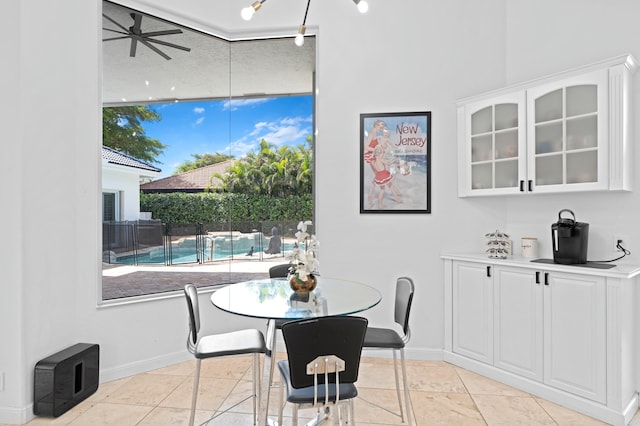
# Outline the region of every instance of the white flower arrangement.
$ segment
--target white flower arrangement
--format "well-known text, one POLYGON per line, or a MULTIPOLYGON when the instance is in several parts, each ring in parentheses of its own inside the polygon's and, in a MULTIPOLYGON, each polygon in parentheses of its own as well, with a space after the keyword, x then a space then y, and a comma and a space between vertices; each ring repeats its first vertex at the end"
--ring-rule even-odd
POLYGON ((297 243, 293 249, 287 253, 285 257, 290 263, 290 274, 300 281, 306 281, 309 276, 318 273, 319 263, 316 257, 318 251, 319 243, 315 235, 310 235, 307 231, 307 227, 313 223, 310 221, 300 221, 297 227, 298 231, 295 235, 297 243))

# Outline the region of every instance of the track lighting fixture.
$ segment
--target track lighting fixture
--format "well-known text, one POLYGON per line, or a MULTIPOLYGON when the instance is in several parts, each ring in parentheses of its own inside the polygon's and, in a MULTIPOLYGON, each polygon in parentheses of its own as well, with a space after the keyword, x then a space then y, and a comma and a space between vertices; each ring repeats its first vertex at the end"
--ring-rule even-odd
MULTIPOLYGON (((306 30, 306 20, 311 0, 308 0, 302 25, 299 26, 297 34, 293 42, 298 46, 304 46, 304 37, 306 30)), ((246 7, 241 10, 241 15, 244 20, 250 20, 256 12, 260 9, 262 5, 266 0, 257 0, 250 6, 246 7)), ((368 10, 368 3, 364 0, 353 0, 357 7, 360 13, 366 13, 368 10)))

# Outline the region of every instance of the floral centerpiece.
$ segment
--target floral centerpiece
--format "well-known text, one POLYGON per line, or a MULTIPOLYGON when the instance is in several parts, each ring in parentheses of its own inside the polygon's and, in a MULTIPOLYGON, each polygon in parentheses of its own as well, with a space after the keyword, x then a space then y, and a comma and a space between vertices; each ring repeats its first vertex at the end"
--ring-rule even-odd
POLYGON ((314 235, 310 235, 307 231, 307 227, 313 224, 311 221, 300 221, 297 227, 298 230, 295 235, 297 241, 293 249, 287 253, 285 257, 289 261, 291 265, 289 269, 290 273, 290 282, 293 289, 298 292, 305 292, 312 291, 315 286, 316 280, 313 274, 318 272, 319 262, 316 257, 318 250, 319 242, 314 235))

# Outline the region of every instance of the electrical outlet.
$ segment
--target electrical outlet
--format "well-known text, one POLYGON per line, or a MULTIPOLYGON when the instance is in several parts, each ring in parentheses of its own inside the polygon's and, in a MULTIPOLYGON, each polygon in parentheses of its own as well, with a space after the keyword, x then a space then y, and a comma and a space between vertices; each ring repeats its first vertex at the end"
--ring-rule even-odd
POLYGON ((628 236, 624 235, 614 235, 613 242, 613 248, 615 252, 622 252, 622 250, 617 246, 620 241, 620 245, 625 248, 625 249, 630 250, 629 244, 629 240, 628 236))

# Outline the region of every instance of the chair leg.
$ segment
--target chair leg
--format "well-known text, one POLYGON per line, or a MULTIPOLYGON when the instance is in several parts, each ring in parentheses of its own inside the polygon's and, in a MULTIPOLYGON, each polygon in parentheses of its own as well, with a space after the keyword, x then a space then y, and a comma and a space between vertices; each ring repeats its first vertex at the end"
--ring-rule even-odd
POLYGON ((402 402, 400 388, 399 376, 398 367, 398 363, 396 351, 394 348, 392 351, 393 358, 394 374, 396 386, 397 397, 399 406, 401 421, 404 422, 404 418, 402 402))
POLYGON ((194 379, 193 391, 191 409, 189 423, 190 426, 194 425, 195 412, 198 392, 200 372, 201 366, 201 359, 196 359, 196 365, 194 379))
POLYGON ((259 402, 258 393, 260 392, 259 369, 259 356, 257 353, 253 355, 252 371, 253 391, 253 425, 256 426, 257 417, 259 410, 259 402))
POLYGON ((292 418, 292 426, 298 426, 298 405, 296 404, 291 404, 293 405, 292 418))
POLYGON ((350 425, 354 425, 356 424, 355 419, 355 406, 354 397, 349 400, 348 420, 348 424, 350 425))
POLYGON ((402 370, 403 376, 404 394, 406 409, 407 422, 409 426, 412 426, 410 407, 409 391, 406 370, 406 363, 405 359, 404 348, 400 350, 401 358, 402 370))
POLYGON ((282 425, 282 421, 284 406, 284 391, 285 393, 284 385, 285 387, 284 382, 281 378, 280 382, 279 391, 279 400, 278 405, 279 403, 278 418, 278 425, 280 426, 282 425))

